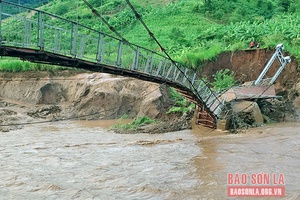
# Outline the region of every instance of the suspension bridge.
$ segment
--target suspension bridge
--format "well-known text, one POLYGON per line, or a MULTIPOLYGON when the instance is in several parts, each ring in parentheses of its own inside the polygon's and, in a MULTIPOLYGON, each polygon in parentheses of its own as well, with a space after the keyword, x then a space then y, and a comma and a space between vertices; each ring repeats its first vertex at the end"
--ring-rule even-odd
MULTIPOLYGON (((100 72, 130 77, 167 85, 174 88, 196 104, 197 118, 196 123, 205 126, 212 128, 216 128, 218 120, 222 113, 227 95, 221 95, 212 90, 206 82, 202 80, 200 74, 195 72, 179 63, 176 63, 167 57, 137 45, 132 44, 123 39, 117 38, 93 29, 86 26, 43 11, 4 1, 0 1, 0 55, 5 56, 14 57, 33 62, 77 68, 96 72, 100 72), (14 15, 11 11, 17 9, 22 11, 14 15)), ((283 46, 278 46, 274 55, 258 79, 243 88, 255 87, 273 84, 276 79, 285 66, 291 60, 282 54, 283 46), (280 71, 270 80, 263 79, 264 75, 277 57, 281 64, 280 71)), ((258 93, 258 91, 252 88, 251 92, 258 93)), ((241 91, 247 91, 247 88, 241 91)))

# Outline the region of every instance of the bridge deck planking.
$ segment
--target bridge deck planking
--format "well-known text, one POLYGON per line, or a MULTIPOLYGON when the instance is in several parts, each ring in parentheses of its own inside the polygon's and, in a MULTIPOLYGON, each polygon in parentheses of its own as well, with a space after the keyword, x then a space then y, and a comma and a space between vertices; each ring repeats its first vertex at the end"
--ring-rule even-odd
MULTIPOLYGON (((165 78, 144 73, 137 71, 120 68, 104 64, 83 60, 80 59, 62 55, 35 49, 24 48, 9 46, 3 46, 3 44, 0 48, 0 56, 6 56, 20 58, 31 62, 47 64, 63 66, 73 68, 82 69, 95 72, 107 73, 111 74, 124 76, 131 77, 160 84, 164 84, 175 88, 179 92, 186 98, 196 104, 196 108, 197 116, 196 122, 197 124, 212 128, 216 128, 217 122, 216 118, 206 106, 204 102, 189 89, 179 83, 165 78)), ((215 102, 212 107, 214 108, 217 106, 215 102)))
MULTIPOLYGON (((197 115, 206 117, 203 121, 211 121, 209 127, 216 128, 217 119, 222 109, 222 102, 218 97, 208 86, 202 79, 200 75, 185 67, 155 52, 119 39, 77 23, 46 12, 9 2, 0 1, 0 51, 0 55, 5 56, 17 57, 32 62, 78 68, 96 72, 101 72, 137 78, 142 80, 165 84, 179 90, 189 99, 195 102, 199 108, 199 112, 204 112, 204 115, 197 115), (17 14, 9 13, 12 7, 17 8, 23 12, 17 14), (59 21, 59 28, 53 21, 59 21), (215 103, 210 103, 213 97, 215 103), (19 27, 12 30, 11 27, 19 27), (31 15, 26 15, 30 11, 31 15)), ((205 126, 209 123, 201 123, 205 126)))
MULTIPOLYGON (((171 87, 178 88, 178 89, 187 90, 187 88, 177 82, 167 79, 163 77, 156 76, 138 71, 119 68, 112 66, 100 63, 96 63, 76 58, 66 56, 44 51, 32 49, 15 47, 9 46, 0 46, 0 55, 3 56, 14 57, 36 63, 41 63, 46 64, 63 66, 68 67, 82 69, 95 72, 107 73, 117 75, 119 75, 136 78, 143 80, 157 83, 161 84, 165 84, 171 87)), ((195 95, 190 91, 189 91, 190 95, 195 95)))

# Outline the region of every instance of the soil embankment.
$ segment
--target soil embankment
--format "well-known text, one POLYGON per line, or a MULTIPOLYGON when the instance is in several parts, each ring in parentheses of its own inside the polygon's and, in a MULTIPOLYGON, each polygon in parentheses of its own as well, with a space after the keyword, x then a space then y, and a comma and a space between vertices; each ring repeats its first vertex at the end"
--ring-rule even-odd
MULTIPOLYGON (((212 75, 216 73, 217 71, 226 69, 227 68, 235 73, 235 78, 239 84, 244 82, 256 80, 272 56, 275 50, 261 49, 250 49, 234 52, 226 52, 221 54, 217 57, 216 61, 212 61, 205 64, 202 74, 207 77, 210 81, 214 81, 212 75)), ((292 89, 295 84, 299 82, 300 74, 299 70, 300 68, 298 61, 292 55, 292 62, 287 65, 282 72, 275 83, 276 92, 286 92, 291 89, 292 89)), ((279 62, 275 61, 265 76, 271 78, 275 74, 279 67, 279 62)), ((289 55, 288 51, 283 54, 289 55)))
MULTIPOLYGON (((169 95, 165 86, 138 80, 131 78, 112 76, 108 74, 92 73, 87 73, 71 74, 75 72, 59 72, 55 75, 48 72, 25 72, 21 73, 1 73, 0 89, 0 95, 1 99, 0 104, 0 113, 1 117, 0 124, 21 124, 26 121, 30 123, 42 120, 81 119, 86 119, 90 120, 97 119, 116 119, 126 114, 130 117, 143 116, 148 116, 152 118, 159 118, 163 117, 170 104, 169 95)), ((1 126, 3 132, 20 126, 1 126)))

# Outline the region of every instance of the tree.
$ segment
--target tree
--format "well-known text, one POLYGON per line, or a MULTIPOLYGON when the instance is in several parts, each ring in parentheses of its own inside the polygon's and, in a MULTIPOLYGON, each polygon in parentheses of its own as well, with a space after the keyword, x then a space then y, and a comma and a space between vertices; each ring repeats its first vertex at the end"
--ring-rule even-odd
POLYGON ((213 0, 204 0, 204 9, 207 11, 212 11, 213 10, 212 1, 213 0))

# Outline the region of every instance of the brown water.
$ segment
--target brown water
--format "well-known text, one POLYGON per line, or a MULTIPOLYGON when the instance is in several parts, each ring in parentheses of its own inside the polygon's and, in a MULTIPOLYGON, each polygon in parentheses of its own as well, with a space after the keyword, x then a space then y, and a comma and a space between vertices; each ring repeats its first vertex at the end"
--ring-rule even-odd
MULTIPOLYGON (((136 134, 128 135, 116 134, 100 127, 108 124, 104 122, 67 122, 35 125, 19 130, 6 133, 0 133, 0 199, 236 199, 226 197, 226 173, 257 173, 262 172, 281 173, 285 175, 286 199, 300 199, 300 124, 285 124, 251 130, 247 133, 235 135, 216 131, 212 132, 208 129, 197 129, 155 135, 147 134, 136 134)), ((245 199, 258 199, 256 198, 241 198, 245 199)))

